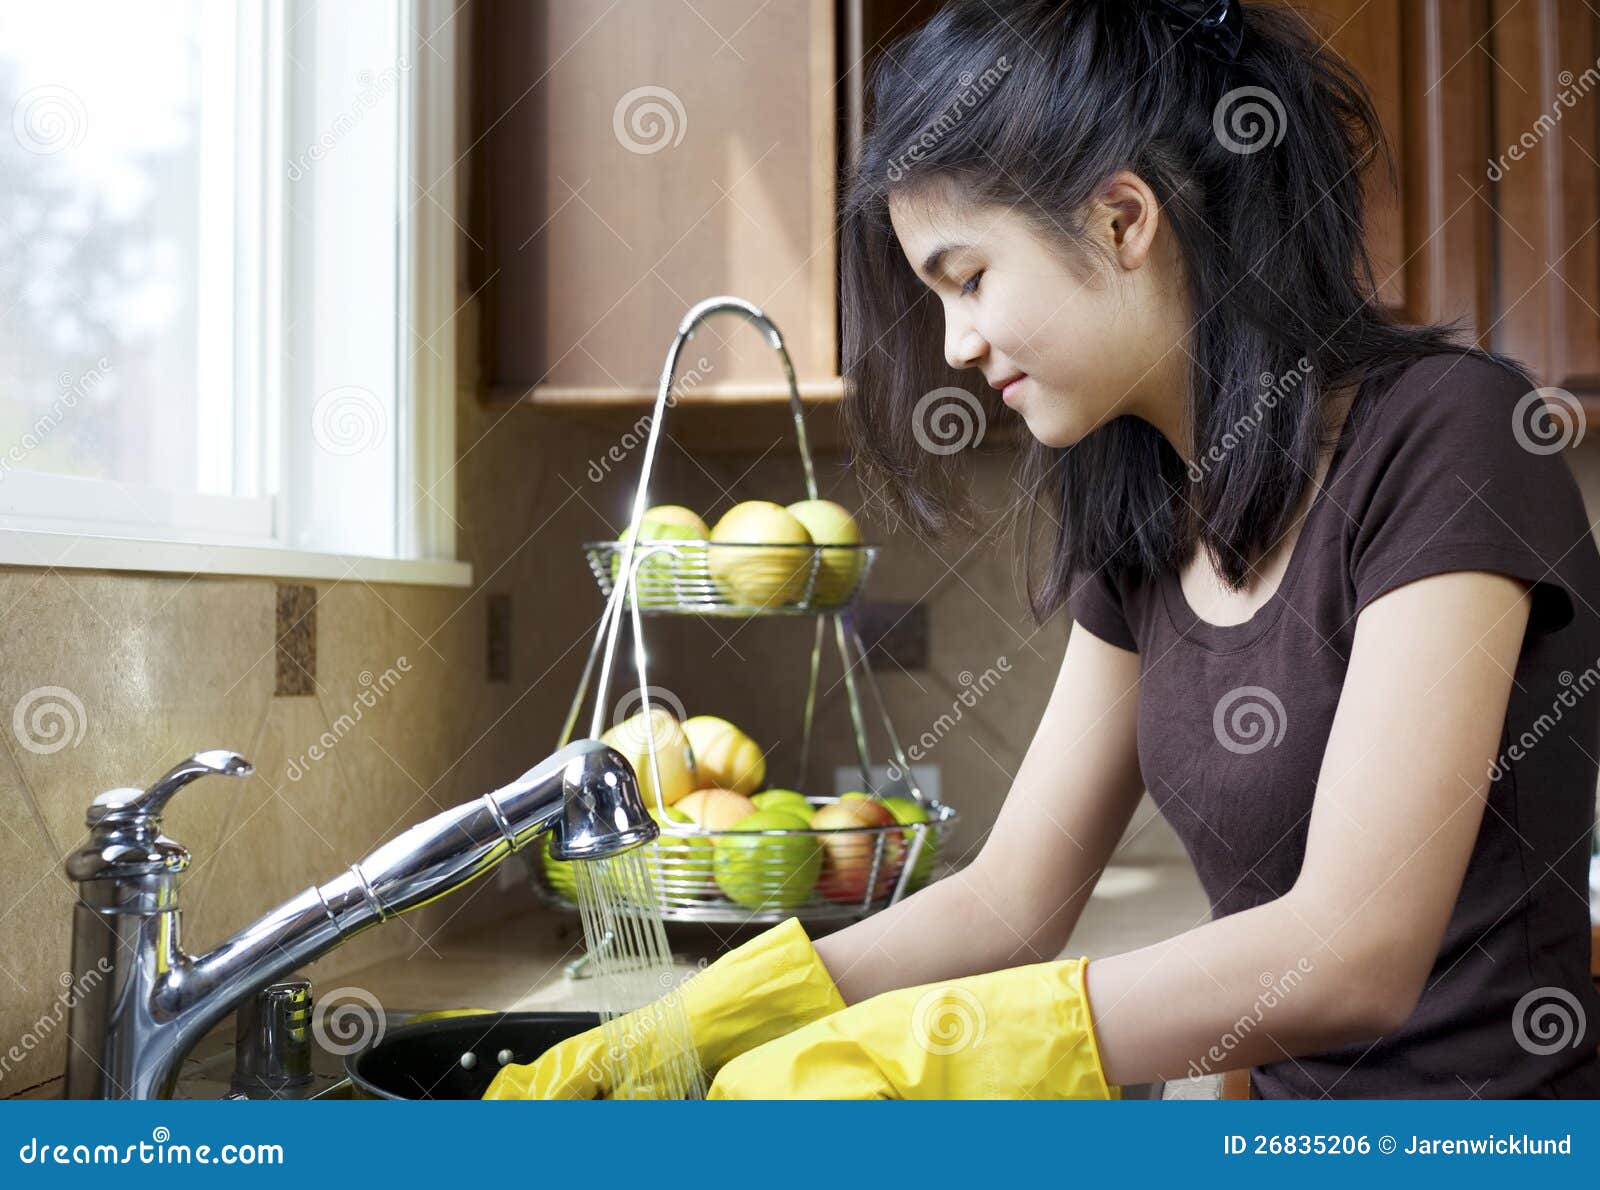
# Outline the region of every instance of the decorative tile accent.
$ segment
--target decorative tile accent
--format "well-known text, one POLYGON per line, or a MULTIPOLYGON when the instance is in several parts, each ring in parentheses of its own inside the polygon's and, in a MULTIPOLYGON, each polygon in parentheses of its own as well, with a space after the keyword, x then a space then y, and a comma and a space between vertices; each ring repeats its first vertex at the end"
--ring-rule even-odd
POLYGON ((281 584, 276 587, 276 694, 280 696, 311 695, 315 693, 316 677, 316 590, 313 586, 281 584))
POLYGON ((486 599, 486 663, 487 679, 492 682, 506 682, 512 678, 512 599, 509 593, 489 594, 486 599))

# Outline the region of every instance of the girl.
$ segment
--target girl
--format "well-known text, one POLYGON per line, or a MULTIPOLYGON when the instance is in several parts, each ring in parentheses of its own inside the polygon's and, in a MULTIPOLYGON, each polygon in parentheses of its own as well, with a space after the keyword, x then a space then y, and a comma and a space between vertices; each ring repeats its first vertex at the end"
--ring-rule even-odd
MULTIPOLYGON (((1513 362, 1457 343, 1448 328, 1400 326, 1380 307, 1363 243, 1361 170, 1382 136, 1365 89, 1292 11, 1232 3, 1107 0, 956 0, 884 55, 873 81, 873 119, 842 212, 847 413, 867 485, 928 534, 963 515, 961 456, 941 433, 978 403, 962 386, 980 376, 1026 426, 1025 468, 1050 548, 1033 604, 1041 618, 1066 605, 1077 626, 1034 739, 983 850, 960 873, 813 945, 792 919, 726 956, 682 991, 689 1022, 718 1096, 1116 1095, 1118 1086, 1249 1065, 1257 1097, 1600 1097, 1600 1000, 1589 977, 1588 861, 1594 824, 1600 667, 1600 553, 1535 383, 1513 362), (1182 839, 1212 903, 1213 919, 1157 945, 1091 962, 1057 959, 1145 788, 1182 839)), ((593 1093, 593 1040, 578 1039, 541 1064, 503 1072, 499 1094, 593 1093)))

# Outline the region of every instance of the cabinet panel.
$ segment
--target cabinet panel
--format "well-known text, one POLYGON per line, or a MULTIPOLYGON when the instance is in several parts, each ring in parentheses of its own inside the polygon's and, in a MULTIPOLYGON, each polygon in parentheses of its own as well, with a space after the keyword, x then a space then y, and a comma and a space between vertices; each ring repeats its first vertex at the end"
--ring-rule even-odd
POLYGON ((1498 213, 1495 232, 1499 265, 1494 346, 1535 367, 1544 383, 1586 395, 1600 394, 1600 176, 1594 69, 1600 54, 1600 14, 1581 0, 1495 0, 1493 46, 1496 61, 1493 157, 1479 165, 1495 182, 1498 213))
POLYGON ((1407 130, 1404 118, 1404 87, 1402 41, 1404 19, 1400 0, 1302 0, 1273 0, 1275 6, 1291 8, 1306 18, 1318 37, 1358 73, 1367 87, 1395 162, 1396 176, 1392 183, 1382 162, 1376 155, 1362 169, 1369 250, 1382 304, 1398 310, 1406 309, 1406 257, 1403 214, 1405 197, 1413 183, 1408 171, 1407 130))
MULTIPOLYGON (((706 297, 730 292, 764 306, 784 332, 803 390, 837 396, 834 206, 836 101, 833 2, 819 0, 752 6, 742 0, 698 0, 692 5, 639 0, 564 0, 556 4, 479 0, 474 9, 477 63, 474 144, 479 192, 477 214, 487 382, 500 395, 522 396, 538 404, 640 403, 654 397, 664 354, 686 309, 706 297)), ((772 352, 746 324, 719 320, 698 334, 684 366, 707 357, 694 386, 695 399, 781 399, 787 392, 772 352)))

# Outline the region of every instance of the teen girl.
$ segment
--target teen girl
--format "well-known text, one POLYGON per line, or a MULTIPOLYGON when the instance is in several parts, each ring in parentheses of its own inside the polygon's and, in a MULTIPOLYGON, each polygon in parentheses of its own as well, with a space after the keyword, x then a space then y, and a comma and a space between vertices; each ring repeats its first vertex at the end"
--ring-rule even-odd
MULTIPOLYGON (((1379 306, 1363 243, 1362 171, 1382 135, 1364 88, 1292 10, 1205 0, 957 0, 884 54, 873 78, 871 121, 843 209, 841 237, 848 414, 864 479, 928 534, 963 512, 961 455, 929 441, 938 403, 981 378, 1027 428, 1024 464, 1049 549, 1035 603, 1041 617, 1066 606, 1077 625, 1031 746, 983 849, 962 871, 814 945, 794 918, 730 953, 684 987, 681 997, 715 1096, 1116 1096, 1118 1086, 1247 1066, 1258 1097, 1600 1097, 1600 999, 1590 978, 1587 880, 1600 752, 1600 552, 1535 382, 1513 362, 1460 345, 1448 328, 1400 325, 1379 306), (1057 958, 1146 788, 1184 843, 1212 903, 1212 920, 1145 949, 1089 961, 1057 958)), ((496 1096, 603 1093, 595 1034, 501 1073, 496 1096)))

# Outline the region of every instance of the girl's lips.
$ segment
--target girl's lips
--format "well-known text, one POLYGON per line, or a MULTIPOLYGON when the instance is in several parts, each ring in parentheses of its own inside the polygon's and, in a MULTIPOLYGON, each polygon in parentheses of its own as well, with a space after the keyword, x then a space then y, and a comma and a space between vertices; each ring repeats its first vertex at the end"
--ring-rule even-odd
POLYGON ((1014 406, 1018 397, 1020 387, 1029 378, 1025 375, 1021 375, 1004 387, 1001 394, 1003 402, 1009 406, 1014 406))

